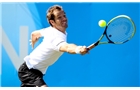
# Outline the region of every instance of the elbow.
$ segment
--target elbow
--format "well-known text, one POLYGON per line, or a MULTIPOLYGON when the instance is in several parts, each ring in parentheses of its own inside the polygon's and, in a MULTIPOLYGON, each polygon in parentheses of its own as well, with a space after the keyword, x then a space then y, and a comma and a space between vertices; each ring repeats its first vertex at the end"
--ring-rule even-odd
POLYGON ((33 32, 32 31, 31 36, 36 36, 36 34, 37 33, 33 32))
POLYGON ((38 39, 39 37, 40 39, 40 33, 39 33, 35 31, 31 33, 31 37, 34 38, 38 39))

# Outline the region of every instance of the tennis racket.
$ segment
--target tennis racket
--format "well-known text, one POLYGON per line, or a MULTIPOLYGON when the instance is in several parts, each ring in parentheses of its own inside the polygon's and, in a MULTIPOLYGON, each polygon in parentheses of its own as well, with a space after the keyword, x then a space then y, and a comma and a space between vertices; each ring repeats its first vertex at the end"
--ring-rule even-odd
POLYGON ((122 44, 127 42, 135 35, 136 29, 135 25, 133 21, 129 16, 125 15, 121 15, 117 16, 111 19, 107 24, 103 33, 99 39, 98 40, 98 41, 92 44, 87 47, 87 50, 90 50, 96 46, 103 44, 122 44), (107 41, 102 41, 102 40, 105 36, 107 41))

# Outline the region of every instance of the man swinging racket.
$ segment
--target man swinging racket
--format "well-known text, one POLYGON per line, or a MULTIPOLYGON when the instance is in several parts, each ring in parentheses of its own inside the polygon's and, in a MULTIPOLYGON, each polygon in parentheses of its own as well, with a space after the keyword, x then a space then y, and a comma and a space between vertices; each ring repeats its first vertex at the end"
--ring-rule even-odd
POLYGON ((66 29, 68 25, 67 24, 67 18, 65 13, 62 7, 58 5, 53 5, 55 6, 52 6, 48 9, 47 16, 46 16, 48 21, 50 25, 49 27, 41 29, 42 30, 37 30, 31 33, 31 44, 34 49, 35 42, 36 43, 40 37, 44 37, 43 41, 28 55, 24 58, 24 62, 25 61, 20 67, 18 71, 18 75, 21 82, 21 87, 47 87, 47 84, 44 82, 43 77, 43 76, 46 72, 47 68, 58 60, 61 55, 65 52, 67 52, 71 54, 81 54, 83 55, 87 53, 88 52, 86 47, 84 46, 78 46, 74 44, 67 43, 66 39, 67 37, 66 29))

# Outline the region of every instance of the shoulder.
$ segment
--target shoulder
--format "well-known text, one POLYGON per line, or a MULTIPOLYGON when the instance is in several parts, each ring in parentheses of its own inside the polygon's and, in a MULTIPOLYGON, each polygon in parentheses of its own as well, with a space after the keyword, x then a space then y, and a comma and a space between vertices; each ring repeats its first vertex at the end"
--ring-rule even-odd
POLYGON ((50 26, 48 27, 41 29, 47 33, 53 33, 57 31, 56 29, 50 26))
POLYGON ((43 31, 41 32, 48 34, 46 33, 51 33, 52 31, 52 27, 50 27, 52 26, 40 29, 40 31, 43 31))
POLYGON ((47 30, 53 30, 56 29, 51 26, 47 27, 42 29, 47 30))

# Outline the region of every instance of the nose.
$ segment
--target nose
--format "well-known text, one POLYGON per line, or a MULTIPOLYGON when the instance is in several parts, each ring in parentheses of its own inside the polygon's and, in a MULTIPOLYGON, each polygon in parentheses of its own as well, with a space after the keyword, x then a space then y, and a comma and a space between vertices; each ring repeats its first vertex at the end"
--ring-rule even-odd
POLYGON ((67 21, 67 18, 65 17, 63 17, 63 21, 67 21))

